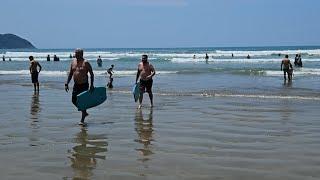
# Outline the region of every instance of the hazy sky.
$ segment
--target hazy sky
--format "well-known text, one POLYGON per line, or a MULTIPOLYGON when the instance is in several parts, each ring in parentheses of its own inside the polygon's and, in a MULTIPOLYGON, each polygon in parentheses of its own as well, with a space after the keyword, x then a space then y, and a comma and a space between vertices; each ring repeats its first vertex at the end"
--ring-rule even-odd
POLYGON ((38 48, 73 48, 77 47, 88 48, 100 47, 104 48, 113 47, 201 47, 232 46, 259 46, 282 45, 320 45, 320 13, 319 9, 320 5, 320 0, 1 0, 0 21, 0 33, 13 33, 28 39, 38 48))

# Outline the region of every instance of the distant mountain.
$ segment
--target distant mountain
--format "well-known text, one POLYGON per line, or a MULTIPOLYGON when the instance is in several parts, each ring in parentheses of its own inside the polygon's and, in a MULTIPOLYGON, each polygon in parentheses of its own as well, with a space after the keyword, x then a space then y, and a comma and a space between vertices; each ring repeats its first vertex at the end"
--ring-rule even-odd
POLYGON ((30 42, 20 37, 13 34, 0 34, 0 49, 31 49, 35 48, 30 42))

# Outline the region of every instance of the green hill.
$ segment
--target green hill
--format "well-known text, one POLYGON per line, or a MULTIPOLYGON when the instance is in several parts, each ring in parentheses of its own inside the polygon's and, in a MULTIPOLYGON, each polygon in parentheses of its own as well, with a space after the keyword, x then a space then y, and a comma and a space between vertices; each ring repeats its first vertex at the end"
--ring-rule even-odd
POLYGON ((0 34, 0 49, 31 49, 36 48, 30 42, 20 37, 13 34, 0 34))

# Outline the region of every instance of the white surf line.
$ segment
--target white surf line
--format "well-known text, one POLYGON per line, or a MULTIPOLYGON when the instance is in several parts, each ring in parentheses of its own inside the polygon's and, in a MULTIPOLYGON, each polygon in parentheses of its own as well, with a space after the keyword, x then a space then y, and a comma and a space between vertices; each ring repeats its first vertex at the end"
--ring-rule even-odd
POLYGON ((292 99, 305 100, 309 100, 320 101, 320 97, 310 97, 294 96, 284 96, 268 95, 249 95, 233 94, 217 94, 219 93, 212 95, 207 95, 203 94, 203 96, 208 96, 206 97, 210 96, 221 97, 231 97, 248 98, 253 98, 270 99, 292 99))
MULTIPOLYGON (((209 97, 232 97, 247 98, 251 98, 270 99, 292 99, 305 100, 309 100, 320 101, 320 97, 311 97, 293 96, 285 96, 267 95, 254 95, 236 94, 221 94, 217 93, 215 94, 199 93, 159 93, 155 92, 152 94, 162 96, 190 96, 209 97)), ((127 94, 132 94, 132 92, 131 91, 121 90, 114 90, 116 91, 111 90, 108 92, 127 94)))

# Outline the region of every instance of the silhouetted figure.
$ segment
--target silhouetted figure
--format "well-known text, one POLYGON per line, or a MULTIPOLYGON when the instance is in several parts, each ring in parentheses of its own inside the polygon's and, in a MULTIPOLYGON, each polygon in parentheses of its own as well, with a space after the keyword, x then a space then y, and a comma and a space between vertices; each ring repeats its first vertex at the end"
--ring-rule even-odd
POLYGON ((209 57, 207 53, 206 53, 205 57, 206 61, 210 58, 209 57))
POLYGON ((251 58, 249 54, 247 55, 247 59, 250 59, 251 58))
POLYGON ((50 61, 50 55, 47 55, 47 61, 50 61))
POLYGON ((232 57, 233 59, 234 55, 232 52, 232 57))
POLYGON ((2 60, 5 61, 5 56, 3 54, 2 60))
POLYGON ((97 60, 98 67, 102 67, 102 60, 100 55, 97 60))
POLYGON ((9 58, 9 61, 11 61, 11 58, 9 58))
POLYGON ((196 55, 193 55, 193 59, 196 59, 196 55))
POLYGON ((107 70, 108 75, 109 73, 109 78, 112 78, 112 76, 114 72, 113 71, 114 65, 112 63, 111 67, 107 70))
POLYGON ((297 65, 296 63, 295 61, 295 66, 302 67, 303 66, 301 56, 301 54, 299 54, 297 58, 297 65))
POLYGON ((297 54, 296 54, 294 62, 294 65, 297 66, 298 64, 299 55, 297 54))
POLYGON ((69 57, 71 60, 73 58, 72 54, 70 54, 69 57))
POLYGON ((58 57, 55 55, 54 54, 53 61, 58 61, 58 57))

